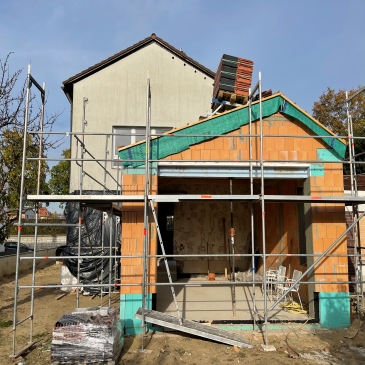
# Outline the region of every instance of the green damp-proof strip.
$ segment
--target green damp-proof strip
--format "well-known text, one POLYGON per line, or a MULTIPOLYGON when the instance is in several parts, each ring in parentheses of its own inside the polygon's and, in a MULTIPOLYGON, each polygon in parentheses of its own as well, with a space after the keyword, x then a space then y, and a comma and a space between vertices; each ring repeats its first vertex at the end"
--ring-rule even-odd
MULTIPOLYGON (((199 136, 187 136, 174 138, 169 135, 160 136, 150 141, 150 159, 157 160, 162 159, 170 155, 178 153, 188 149, 190 146, 216 138, 211 135, 222 135, 238 129, 243 126, 249 124, 249 107, 242 108, 214 117, 193 125, 188 126, 173 133, 174 136, 181 134, 201 135, 199 136)), ((262 117, 265 118, 278 112, 279 111, 297 119, 309 127, 316 135, 330 135, 330 133, 317 124, 280 95, 262 101, 262 117)), ((136 167, 143 165, 146 151, 146 143, 142 142, 119 151, 119 157, 123 160, 122 165, 136 167), (139 162, 134 162, 130 160, 143 160, 139 162)), ((324 138, 323 141, 336 151, 340 156, 344 157, 346 146, 343 142, 332 138, 324 138)), ((257 121, 260 116, 259 103, 254 103, 251 108, 252 121, 257 121)))

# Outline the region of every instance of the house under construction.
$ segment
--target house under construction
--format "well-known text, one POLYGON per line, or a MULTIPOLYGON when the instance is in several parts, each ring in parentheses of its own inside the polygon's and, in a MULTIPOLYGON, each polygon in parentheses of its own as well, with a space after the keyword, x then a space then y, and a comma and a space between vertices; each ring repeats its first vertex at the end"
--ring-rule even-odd
MULTIPOLYGON (((86 95, 82 94, 83 87, 71 86, 79 92, 82 128, 66 133, 74 139, 71 160, 75 172, 71 182, 73 194, 60 196, 27 195, 27 201, 42 202, 78 202, 78 220, 67 225, 81 232, 77 254, 64 259, 81 259, 81 237, 84 208, 100 210, 109 216, 118 215, 121 219, 120 253, 112 250, 116 247, 115 235, 109 234, 110 250, 105 259, 120 263, 120 274, 109 265, 107 282, 82 283, 77 272, 78 286, 100 288, 100 295, 111 296, 112 288, 120 289, 120 318, 125 334, 145 333, 147 326, 168 327, 214 339, 221 335, 188 325, 188 320, 205 320, 255 326, 263 323, 266 345, 271 323, 275 323, 282 310, 280 304, 291 294, 307 307, 310 320, 328 328, 349 326, 351 316, 349 284, 354 284, 358 316, 361 311, 362 288, 360 239, 358 224, 363 215, 355 208, 365 200, 357 195, 352 131, 346 136, 336 136, 280 92, 264 97, 260 74, 257 84, 247 91, 247 96, 240 106, 230 97, 212 101, 221 109, 195 122, 167 130, 154 130, 154 110, 151 106, 155 97, 153 81, 147 78, 143 108, 146 120, 144 133, 138 130, 99 132, 86 131, 86 95), (344 195, 343 162, 351 165, 351 196, 344 195), (99 183, 103 190, 96 194, 84 194, 83 179, 99 183), (349 280, 348 259, 355 257, 356 280, 349 280), (118 136, 140 137, 123 146, 115 146, 118 136), (106 142, 104 154, 95 154, 95 141, 105 138, 106 142), (347 236, 353 233, 355 253, 348 253, 347 236), (286 273, 272 281, 269 273, 285 267, 286 273), (346 225, 345 206, 352 205, 352 221, 346 225), (350 161, 344 159, 347 147, 350 151, 350 161), (107 144, 111 135, 114 144, 107 144), (118 168, 110 173, 110 166, 118 168), (276 285, 283 290, 273 290, 276 285)), ((23 320, 17 320, 17 290, 24 288, 19 285, 17 272, 16 281, 14 319, 14 350, 16 327, 27 319, 33 320, 33 314, 23 320)), ((167 46, 152 37, 134 48, 146 52, 146 47, 157 47, 167 46)), ((183 57, 190 68, 192 60, 169 47, 170 57, 183 57)), ((289 315, 289 320, 307 322, 308 316, 289 315)), ((109 62, 115 65, 127 55, 126 51, 109 62)), ((40 133, 27 130, 27 119, 24 133, 40 133)), ((23 172, 27 158, 24 149, 23 172)), ((99 258, 88 254, 87 259, 93 260, 99 258)), ((105 228, 103 223, 100 228, 104 238, 105 228)), ((20 214, 18 226, 24 225, 20 214)), ((32 284, 32 297, 37 286, 32 284)), ((199 72, 210 72, 202 67, 199 72)))

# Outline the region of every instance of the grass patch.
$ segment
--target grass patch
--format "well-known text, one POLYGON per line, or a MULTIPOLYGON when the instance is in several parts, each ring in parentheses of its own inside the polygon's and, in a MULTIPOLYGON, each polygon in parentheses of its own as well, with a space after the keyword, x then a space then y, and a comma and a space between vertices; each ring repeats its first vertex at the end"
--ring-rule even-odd
POLYGON ((5 328, 9 327, 13 325, 13 321, 9 320, 10 321, 0 321, 0 328, 5 328))
POLYGON ((41 339, 39 338, 46 337, 48 334, 48 332, 41 332, 43 333, 38 333, 32 336, 36 339, 41 339))

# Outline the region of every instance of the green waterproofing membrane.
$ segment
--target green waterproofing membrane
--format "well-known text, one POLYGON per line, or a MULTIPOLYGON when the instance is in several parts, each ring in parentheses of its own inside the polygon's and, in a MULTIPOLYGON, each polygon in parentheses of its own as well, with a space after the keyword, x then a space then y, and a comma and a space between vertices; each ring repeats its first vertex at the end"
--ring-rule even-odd
MULTIPOLYGON (((162 159, 170 155, 178 153, 188 149, 193 145, 216 138, 210 135, 222 135, 238 129, 243 126, 249 124, 249 108, 247 106, 228 113, 220 115, 190 126, 180 129, 173 133, 174 136, 181 134, 202 135, 204 136, 187 136, 175 138, 168 135, 159 137, 151 140, 150 145, 150 159, 155 160, 162 159)), ((315 134, 323 136, 331 134, 321 126, 317 124, 280 95, 262 101, 262 117, 265 118, 278 112, 279 111, 297 119, 303 123, 312 130, 315 134)), ((119 151, 119 157, 123 160, 122 165, 137 167, 144 164, 146 149, 146 143, 142 142, 119 151), (138 162, 134 162, 130 160, 143 160, 138 162)), ((339 140, 331 138, 323 138, 324 142, 338 153, 343 158, 345 154, 346 145, 339 140)), ((256 121, 260 119, 259 103, 257 102, 251 106, 252 121, 256 121)))

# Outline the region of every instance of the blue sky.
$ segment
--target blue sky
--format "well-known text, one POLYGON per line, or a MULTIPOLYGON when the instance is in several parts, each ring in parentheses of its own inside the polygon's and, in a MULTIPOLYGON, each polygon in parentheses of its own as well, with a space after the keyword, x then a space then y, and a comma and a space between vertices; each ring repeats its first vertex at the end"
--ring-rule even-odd
POLYGON ((9 52, 14 52, 10 60, 11 70, 24 69, 24 78, 28 62, 32 62, 32 74, 39 83, 46 81, 49 101, 47 112, 65 111, 58 121, 55 130, 69 130, 69 104, 61 89, 62 81, 154 33, 177 48, 182 48, 188 55, 212 70, 216 71, 220 58, 224 53, 254 60, 254 82, 256 82, 258 71, 262 72, 264 89, 280 90, 304 109, 311 113, 313 104, 328 86, 335 89, 351 89, 365 84, 365 30, 364 26, 365 0, 340 1, 336 0, 319 0, 293 1, 275 0, 250 1, 240 0, 229 2, 210 0, 158 0, 154 1, 88 0, 13 0, 2 2, 0 14, 0 59, 4 59, 9 52))

